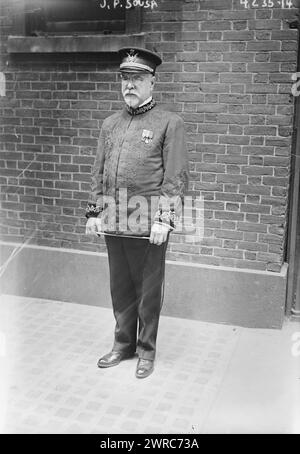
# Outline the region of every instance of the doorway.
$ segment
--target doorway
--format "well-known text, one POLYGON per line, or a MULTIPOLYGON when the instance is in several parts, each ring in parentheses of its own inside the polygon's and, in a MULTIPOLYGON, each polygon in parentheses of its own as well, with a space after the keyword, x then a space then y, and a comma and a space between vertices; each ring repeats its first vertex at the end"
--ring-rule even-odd
POLYGON ((289 231, 288 254, 289 271, 288 275, 287 302, 286 310, 287 314, 300 319, 300 95, 296 97, 296 111, 294 127, 293 156, 292 154, 292 174, 290 198, 291 201, 290 206, 289 231))

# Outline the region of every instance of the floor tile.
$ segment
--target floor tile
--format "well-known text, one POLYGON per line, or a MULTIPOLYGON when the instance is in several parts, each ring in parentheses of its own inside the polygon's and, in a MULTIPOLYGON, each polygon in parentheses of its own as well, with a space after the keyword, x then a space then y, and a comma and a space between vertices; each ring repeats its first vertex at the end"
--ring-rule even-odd
POLYGON ((300 331, 299 324, 289 325, 282 330, 257 330, 161 316, 158 340, 158 351, 154 373, 144 381, 135 378, 136 357, 123 362, 117 367, 102 370, 97 367, 97 359, 111 349, 114 326, 113 315, 111 309, 48 300, 1 295, 0 307, 0 432, 4 433, 129 434, 182 434, 254 432, 298 432, 298 421, 295 408, 291 402, 298 402, 295 394, 299 393, 300 371, 296 365, 297 358, 291 355, 291 337, 296 330, 300 331))

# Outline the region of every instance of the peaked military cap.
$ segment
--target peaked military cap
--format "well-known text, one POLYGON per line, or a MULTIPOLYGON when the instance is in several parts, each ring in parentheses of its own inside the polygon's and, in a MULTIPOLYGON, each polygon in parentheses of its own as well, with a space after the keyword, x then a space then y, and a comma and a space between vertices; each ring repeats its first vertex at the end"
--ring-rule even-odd
POLYGON ((133 72, 148 71, 153 74, 155 73, 156 67, 160 65, 162 61, 159 55, 147 49, 141 48, 131 47, 126 48, 121 48, 118 52, 121 58, 120 71, 133 72))

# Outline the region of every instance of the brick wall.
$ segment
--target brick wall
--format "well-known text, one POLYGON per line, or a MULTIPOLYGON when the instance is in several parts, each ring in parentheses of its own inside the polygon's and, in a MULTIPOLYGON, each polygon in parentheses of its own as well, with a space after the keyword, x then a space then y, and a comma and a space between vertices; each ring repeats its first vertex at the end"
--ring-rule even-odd
MULTIPOLYGON (((147 43, 155 47, 165 60, 158 73, 155 97, 158 102, 179 113, 185 121, 188 138, 191 178, 189 194, 197 197, 201 194, 205 201, 205 235, 201 243, 186 243, 182 235, 173 235, 168 254, 169 259, 206 264, 274 271, 279 271, 284 260, 286 235, 294 102, 291 92, 291 76, 297 69, 298 31, 289 27, 289 21, 295 20, 297 9, 265 8, 244 8, 238 0, 175 0, 170 1, 160 0, 158 9, 144 11, 143 31, 147 32, 147 43)), ((104 118, 123 106, 117 74, 118 61, 115 54, 81 55, 6 55, 6 39, 17 2, 3 0, 1 12, 1 71, 5 72, 7 83, 6 97, 0 98, 1 124, 1 234, 4 241, 28 241, 35 244, 105 252, 104 244, 86 236, 84 214, 99 130, 104 118)))

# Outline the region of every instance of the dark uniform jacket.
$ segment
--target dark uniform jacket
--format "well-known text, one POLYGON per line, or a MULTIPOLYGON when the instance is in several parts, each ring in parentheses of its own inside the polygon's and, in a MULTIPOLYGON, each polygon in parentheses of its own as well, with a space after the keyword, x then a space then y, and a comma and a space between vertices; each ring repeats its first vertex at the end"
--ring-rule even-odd
POLYGON ((105 223, 104 231, 126 234, 149 235, 153 222, 162 222, 174 227, 174 220, 181 212, 181 203, 188 181, 188 166, 186 142, 183 120, 175 113, 165 111, 158 107, 153 100, 145 106, 133 111, 127 107, 109 117, 103 122, 94 166, 92 174, 92 183, 88 203, 87 216, 97 216, 100 212, 105 223))

